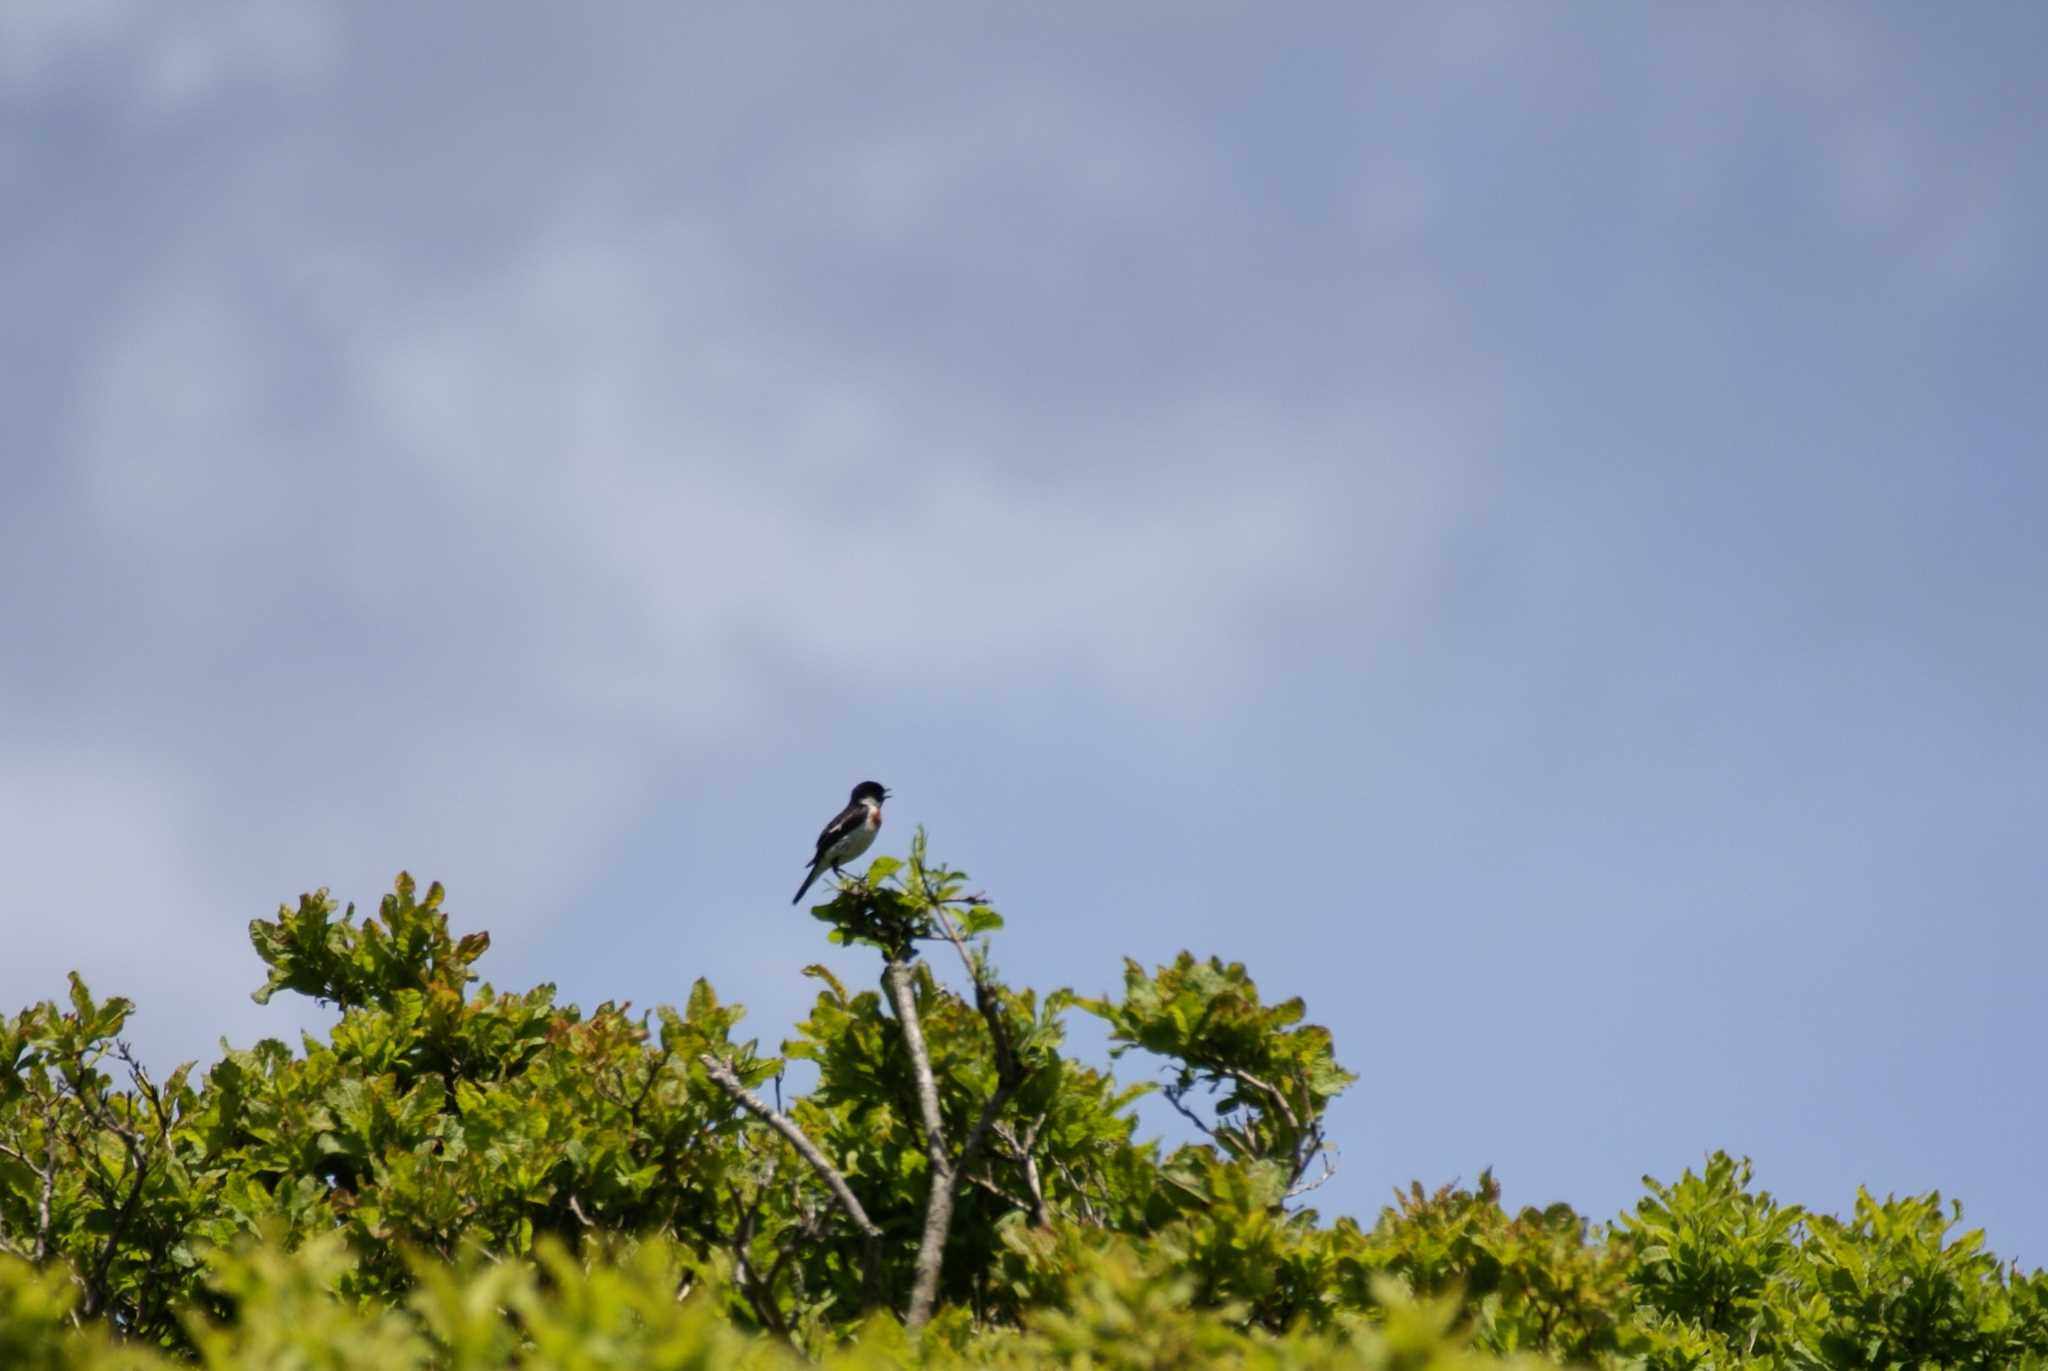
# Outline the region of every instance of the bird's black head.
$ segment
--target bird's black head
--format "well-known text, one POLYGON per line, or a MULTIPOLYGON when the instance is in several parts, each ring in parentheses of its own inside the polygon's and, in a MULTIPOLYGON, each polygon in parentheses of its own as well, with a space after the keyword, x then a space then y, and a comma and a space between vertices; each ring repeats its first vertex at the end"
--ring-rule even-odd
POLYGON ((858 804, 868 800, 878 804, 889 797, 890 792, 879 783, 872 781, 864 781, 853 788, 850 803, 858 804))

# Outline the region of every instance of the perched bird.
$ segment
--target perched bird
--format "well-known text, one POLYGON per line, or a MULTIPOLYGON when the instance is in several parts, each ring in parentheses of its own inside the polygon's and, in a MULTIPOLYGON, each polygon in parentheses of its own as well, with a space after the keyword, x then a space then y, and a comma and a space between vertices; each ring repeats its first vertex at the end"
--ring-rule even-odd
POLYGON ((792 901, 797 904, 822 872, 829 868, 837 874, 843 864, 869 849, 881 825, 881 804, 890 794, 879 782, 865 781, 853 787, 848 805, 820 832, 809 872, 792 901))

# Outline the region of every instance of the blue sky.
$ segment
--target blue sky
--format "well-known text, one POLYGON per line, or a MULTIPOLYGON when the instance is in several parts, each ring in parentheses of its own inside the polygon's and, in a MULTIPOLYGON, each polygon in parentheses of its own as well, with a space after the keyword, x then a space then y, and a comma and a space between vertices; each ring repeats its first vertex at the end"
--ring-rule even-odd
POLYGON ((1362 1080, 1333 1113, 1343 1161, 1322 1208, 1371 1213, 1395 1184, 1500 1174, 1510 1203, 1568 1201, 1603 1218, 1716 1147, 1749 1154, 1775 1193, 1841 1212, 1856 1186, 1959 1196, 2001 1255, 2048 1264, 2048 1192, 2040 1184, 2048 652, 2044 355, 2042 10, 1840 4, 1613 10, 1531 5, 810 8, 248 5, 36 0, 0 9, 0 924, 0 1005, 60 994, 67 968, 140 1001, 136 1040, 160 1062, 322 1021, 302 1006, 254 1007, 246 922, 318 884, 370 905, 400 867, 448 883, 457 924, 491 929, 499 985, 554 979, 573 1000, 677 1001, 704 974, 774 1043, 807 1001, 806 961, 872 974, 787 905, 812 833, 863 776, 894 787, 885 852, 919 824, 1010 916, 996 955, 1014 981, 1099 992, 1183 947, 1245 961, 1271 994, 1302 994, 1362 1080))

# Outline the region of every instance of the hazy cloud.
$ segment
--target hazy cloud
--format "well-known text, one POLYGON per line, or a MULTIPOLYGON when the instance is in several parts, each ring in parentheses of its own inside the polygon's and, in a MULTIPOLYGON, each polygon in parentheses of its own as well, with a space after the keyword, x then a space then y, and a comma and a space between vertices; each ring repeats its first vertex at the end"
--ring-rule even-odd
POLYGON ((2038 1262, 2048 1211, 2013 1187, 2043 1121, 2013 1044, 2037 1037, 2039 767, 2048 694, 2037 358, 2041 20, 1832 6, 1586 15, 1484 3, 1391 10, 813 11, 94 4, 0 10, 0 406, 1 854, 8 868, 0 1005, 60 993, 65 968, 141 1000, 148 1049, 184 1055, 317 1019, 303 1007, 254 1008, 245 922, 318 883, 369 902, 400 865, 450 881, 457 921, 493 929, 492 977, 648 1002, 708 973, 772 1043, 801 1001, 787 901, 810 831, 861 774, 897 787, 891 834, 925 821, 1012 913, 1006 970, 1106 989, 1122 957, 1216 950, 1309 1002, 1369 1084, 1339 1112, 1347 1159, 1331 1207, 1368 1209, 1390 1183, 1501 1168, 1515 1195, 1608 1209, 1716 1145, 1752 1151, 1774 1190, 1840 1206, 1851 1182, 1962 1193, 1999 1248, 2038 1262))

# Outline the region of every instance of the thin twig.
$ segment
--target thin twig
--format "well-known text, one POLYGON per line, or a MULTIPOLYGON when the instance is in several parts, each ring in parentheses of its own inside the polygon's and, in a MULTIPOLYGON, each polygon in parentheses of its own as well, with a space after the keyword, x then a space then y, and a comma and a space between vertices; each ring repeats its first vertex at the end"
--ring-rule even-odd
POLYGON ((989 979, 985 963, 973 957, 953 921, 927 881, 925 890, 939 928, 958 953, 974 987, 976 1007, 989 1028, 997 1069, 998 1089, 993 1092, 963 1145, 957 1167, 962 1173, 970 1169, 988 1128, 1009 1098, 1023 1085, 1027 1075, 1015 1053, 998 988, 989 979))
POLYGON ((653 1089, 674 1053, 673 1047, 664 1047, 660 1058, 653 1066, 630 1108, 629 1117, 634 1126, 639 1124, 643 1108, 653 1089))
POLYGON ((1054 1165, 1073 1194, 1080 1210, 1080 1216, 1084 1222, 1098 1228, 1102 1226, 1102 1219, 1090 1202, 1086 1185, 1065 1162, 1055 1158, 1054 1165))
POLYGON ((1028 1211, 1029 1207, 1028 1203, 1009 1193, 984 1176, 976 1175, 967 1178, 967 1183, 985 1191, 1010 1206, 1021 1211, 1028 1211))
POLYGON ((1319 1149, 1322 1163, 1321 1173, 1313 1180, 1305 1182, 1299 1181, 1300 1170, 1305 1168, 1305 1158, 1303 1167, 1297 1169, 1296 1180, 1291 1184, 1284 1197, 1290 1200, 1318 1189, 1334 1175, 1337 1169, 1337 1164, 1333 1157, 1335 1150, 1333 1146, 1325 1146, 1319 1149))
POLYGON ((1216 1136, 1216 1129, 1182 1102, 1186 1092, 1184 1088, 1168 1084, 1162 1091, 1163 1096, 1173 1108, 1204 1134, 1212 1138, 1216 1136))
MULTIPOLYGON (((86 1287, 83 1312, 90 1316, 103 1312, 107 1296, 106 1279, 124 1231, 133 1217, 143 1189, 157 1159, 146 1156, 141 1135, 132 1125, 120 1121, 115 1111, 102 1099, 94 1098, 87 1110, 120 1139, 127 1163, 129 1183, 126 1196, 112 1218, 86 1287)), ((168 1121, 155 1088, 126 1042, 117 1042, 115 1055, 126 1064, 137 1093, 149 1101, 159 1122, 159 1144, 168 1136, 168 1121)), ((79 1094, 81 1104, 88 1104, 85 1095, 79 1094)))
POLYGON ((1333 1148, 1326 1144, 1323 1130, 1318 1120, 1297 1143, 1293 1169, 1289 1182, 1289 1194, 1298 1193, 1295 1188, 1307 1170, 1311 1160, 1319 1155, 1323 1158, 1324 1173, 1319 1179, 1300 1188, 1301 1192, 1318 1187, 1334 1173, 1335 1165, 1331 1158, 1333 1148))
POLYGON ((1277 1105, 1290 1127, 1297 1132, 1302 1131, 1297 1116, 1288 1099, 1282 1091, 1258 1077, 1237 1068, 1217 1065, 1211 1068, 1221 1075, 1255 1090, 1268 1097, 1277 1105))
MULTIPOLYGON (((774 1325, 785 1339, 794 1342, 775 1302, 774 1291, 785 1269, 795 1257, 820 1235, 810 1211, 806 1208, 800 1221, 790 1231, 796 1240, 787 1242, 778 1248, 777 1255, 761 1284, 769 1307, 775 1314, 774 1325)), ((800 1309, 805 1299, 800 1267, 791 1267, 796 1279, 796 1304, 800 1309)))
MULTIPOLYGON (((941 901, 933 897, 930 902, 939 928, 958 953, 975 991, 976 1006, 989 1027, 996 1059, 999 1081, 1022 1077, 997 993, 985 974, 985 967, 975 959, 941 901)), ((932 894, 927 883, 928 898, 932 894)))

